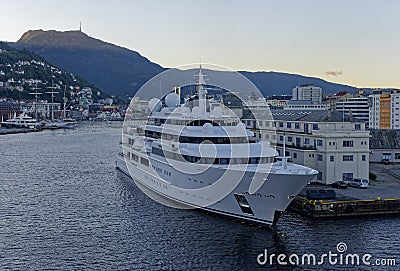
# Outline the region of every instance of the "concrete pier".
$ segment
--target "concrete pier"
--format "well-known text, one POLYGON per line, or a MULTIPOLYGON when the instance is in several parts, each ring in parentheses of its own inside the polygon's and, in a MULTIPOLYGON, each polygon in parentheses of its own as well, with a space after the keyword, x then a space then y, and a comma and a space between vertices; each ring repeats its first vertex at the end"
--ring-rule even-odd
POLYGON ((314 218, 345 217, 363 217, 381 215, 400 215, 400 178, 398 178, 400 170, 400 164, 394 164, 388 165, 376 164, 370 163, 370 171, 377 175, 377 181, 370 181, 370 187, 366 189, 361 189, 350 187, 346 189, 338 189, 322 185, 309 185, 295 198, 288 209, 307 217, 314 218), (307 190, 314 190, 316 189, 331 189, 335 191, 336 195, 336 199, 322 200, 311 200, 306 198, 307 190))

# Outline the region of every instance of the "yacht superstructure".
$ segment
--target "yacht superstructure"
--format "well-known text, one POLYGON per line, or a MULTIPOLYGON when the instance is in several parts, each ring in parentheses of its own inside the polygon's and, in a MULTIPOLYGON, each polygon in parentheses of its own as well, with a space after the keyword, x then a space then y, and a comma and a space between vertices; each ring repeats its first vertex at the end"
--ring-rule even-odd
POLYGON ((14 113, 14 117, 5 121, 2 122, 1 125, 10 128, 22 128, 35 129, 39 129, 41 128, 39 122, 38 124, 37 120, 29 116, 24 112, 21 113, 21 114, 17 116, 14 113))

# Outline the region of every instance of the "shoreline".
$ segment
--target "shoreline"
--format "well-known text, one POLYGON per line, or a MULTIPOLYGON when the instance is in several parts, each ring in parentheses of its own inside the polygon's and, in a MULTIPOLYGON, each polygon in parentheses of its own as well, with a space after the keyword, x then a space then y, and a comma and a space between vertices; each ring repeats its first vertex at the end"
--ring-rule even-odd
POLYGON ((39 132, 42 131, 37 129, 21 128, 8 128, 0 127, 0 135, 16 134, 21 133, 39 132))

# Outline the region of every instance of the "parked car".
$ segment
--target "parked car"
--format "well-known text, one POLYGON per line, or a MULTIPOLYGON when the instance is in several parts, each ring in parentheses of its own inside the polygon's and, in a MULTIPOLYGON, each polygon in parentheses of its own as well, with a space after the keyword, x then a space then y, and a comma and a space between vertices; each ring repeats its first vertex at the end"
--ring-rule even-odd
POLYGON ((360 188, 365 189, 369 187, 369 180, 365 179, 356 178, 352 180, 349 184, 349 186, 357 188, 360 188))
POLYGON ((332 187, 340 189, 347 189, 348 185, 348 183, 344 181, 336 181, 338 182, 334 182, 332 185, 332 187))
POLYGON ((390 163, 389 159, 383 159, 382 158, 381 163, 385 165, 389 165, 390 163))

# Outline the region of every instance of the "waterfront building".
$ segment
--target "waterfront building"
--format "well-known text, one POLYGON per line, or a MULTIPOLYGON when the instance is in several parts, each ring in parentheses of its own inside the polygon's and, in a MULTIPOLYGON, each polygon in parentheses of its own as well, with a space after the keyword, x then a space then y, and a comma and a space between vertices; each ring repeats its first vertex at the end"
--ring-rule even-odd
POLYGON ((336 94, 332 95, 327 95, 329 96, 324 97, 323 102, 327 103, 331 109, 336 109, 336 103, 343 100, 354 97, 353 96, 353 95, 347 92, 343 91, 341 91, 336 94))
POLYGON ((368 178, 369 158, 369 132, 365 128, 365 123, 348 117, 341 112, 334 110, 283 110, 277 109, 271 111, 272 117, 271 121, 259 123, 250 111, 244 109, 243 123, 255 133, 256 137, 270 141, 277 149, 281 155, 289 156, 292 162, 310 167, 319 171, 319 174, 311 181, 326 184, 330 184, 336 181, 345 180, 350 180, 353 178, 368 178), (283 144, 285 141, 286 153, 283 155, 283 144))
POLYGON ((20 107, 22 112, 25 112, 39 119, 51 119, 52 114, 54 118, 60 118, 62 114, 62 108, 60 103, 56 103, 56 102, 53 103, 45 101, 39 101, 38 103, 34 102, 24 103, 20 103, 20 107))
POLYGON ((305 84, 305 85, 296 86, 296 87, 292 89, 292 100, 311 101, 314 103, 321 104, 322 100, 322 88, 309 84, 305 84))
POLYGON ((364 122, 368 125, 369 119, 369 114, 368 97, 349 97, 351 98, 346 98, 336 102, 336 110, 337 110, 349 115, 349 117, 352 117, 364 122))
POLYGON ((271 97, 267 97, 266 99, 266 103, 272 107, 275 108, 281 108, 285 107, 288 101, 291 100, 292 96, 288 95, 272 95, 271 97))
POLYGON ((0 120, 1 122, 6 120, 9 119, 13 118, 14 115, 18 115, 21 111, 20 105, 16 103, 9 101, 0 101, 0 120))
POLYGON ((286 106, 282 109, 287 110, 327 110, 330 108, 329 104, 325 103, 314 103, 313 101, 293 100, 289 100, 291 101, 287 101, 286 106))
POLYGON ((371 132, 370 142, 370 162, 382 162, 382 160, 386 160, 389 162, 393 162, 400 163, 400 130, 392 129, 383 130, 379 129, 369 131, 371 132))
POLYGON ((400 129, 400 89, 379 89, 373 91, 373 94, 369 95, 369 128, 374 129, 400 129))

